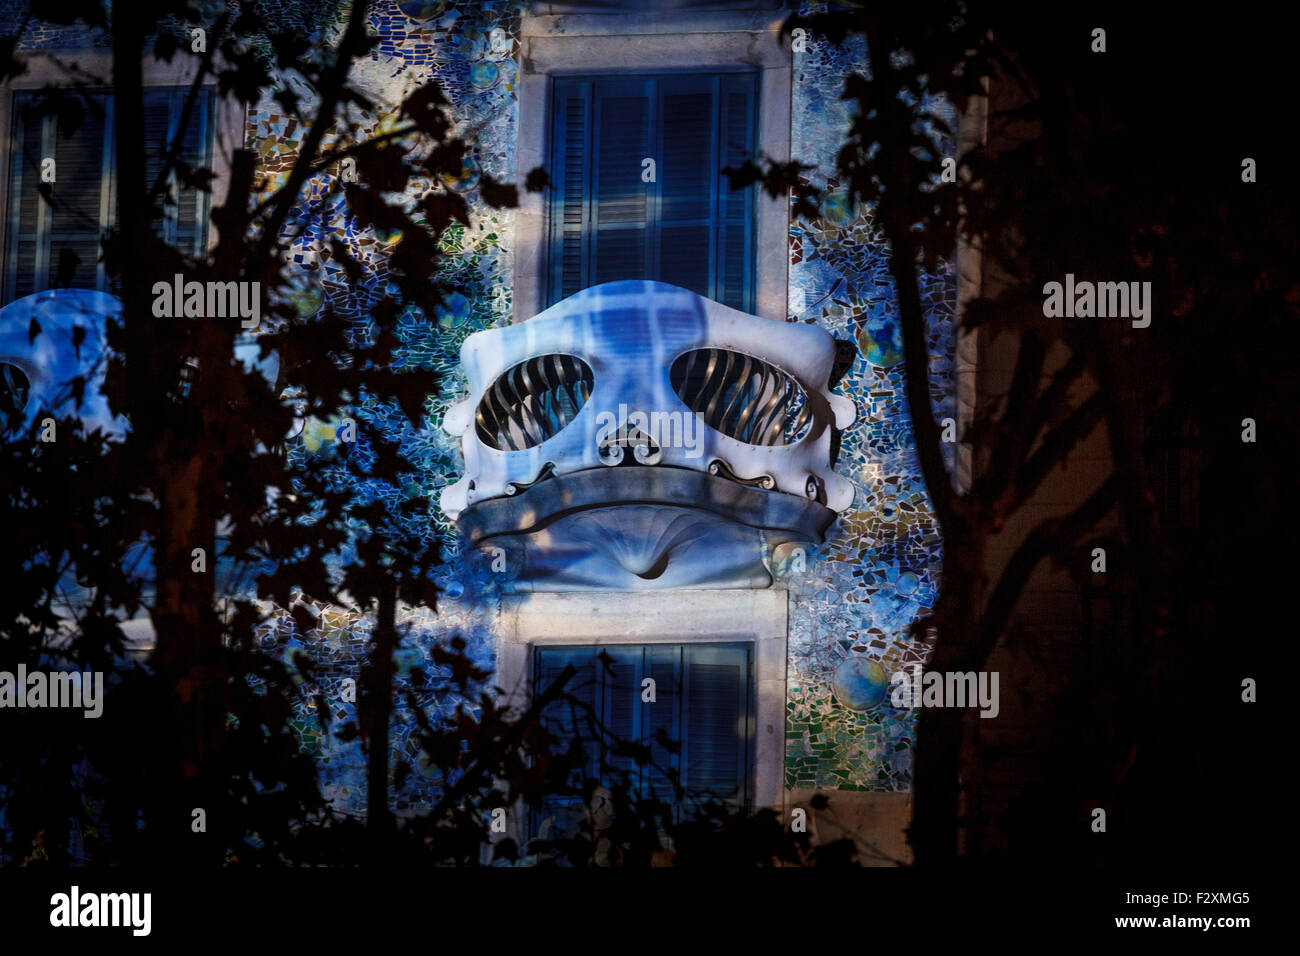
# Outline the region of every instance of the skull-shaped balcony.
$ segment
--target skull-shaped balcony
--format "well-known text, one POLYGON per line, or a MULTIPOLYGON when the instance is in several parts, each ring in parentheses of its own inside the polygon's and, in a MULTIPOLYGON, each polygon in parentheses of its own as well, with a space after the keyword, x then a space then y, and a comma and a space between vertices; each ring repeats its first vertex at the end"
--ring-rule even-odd
POLYGON ((852 501, 852 484, 832 470, 833 435, 853 422, 853 404, 829 389, 835 354, 834 341, 817 327, 774 322, 737 311, 685 290, 657 282, 625 281, 592 287, 570 297, 526 322, 472 335, 461 350, 471 394, 449 412, 444 427, 461 438, 467 473, 442 493, 442 509, 459 523, 470 547, 514 552, 515 590, 750 588, 771 586, 773 553, 784 545, 807 547, 822 540, 827 528, 852 501))

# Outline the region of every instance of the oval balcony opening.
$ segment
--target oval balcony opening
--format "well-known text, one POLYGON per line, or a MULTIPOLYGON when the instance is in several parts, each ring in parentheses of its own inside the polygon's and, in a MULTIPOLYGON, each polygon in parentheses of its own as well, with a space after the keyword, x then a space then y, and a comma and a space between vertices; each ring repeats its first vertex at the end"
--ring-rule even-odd
POLYGON ((501 374, 485 392, 476 409, 476 433, 484 444, 501 451, 519 451, 539 445, 556 435, 576 417, 590 396, 594 379, 590 366, 577 356, 556 353, 530 358, 511 367, 501 374))
POLYGON ((812 417, 804 390, 795 378, 767 362, 737 351, 711 347, 688 351, 676 359, 670 370, 671 384, 678 397, 693 411, 701 415, 708 426, 738 441, 757 446, 792 445, 807 435, 812 423, 812 417))

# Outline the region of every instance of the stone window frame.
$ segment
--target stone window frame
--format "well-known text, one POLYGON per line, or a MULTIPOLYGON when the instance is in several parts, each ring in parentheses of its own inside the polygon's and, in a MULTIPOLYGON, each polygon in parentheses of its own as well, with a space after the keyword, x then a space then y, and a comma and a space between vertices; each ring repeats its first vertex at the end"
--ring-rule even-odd
MULTIPOLYGON (((689 589, 666 592, 540 592, 503 595, 497 637, 495 683, 502 689, 502 706, 522 710, 531 700, 536 647, 717 643, 749 643, 752 654, 751 808, 783 808, 784 798, 788 607, 788 591, 776 588, 762 589, 689 589)), ((510 815, 507 834, 523 845, 528 812, 521 802, 510 815)))
MULTIPOLYGON (((0 87, 0 143, 4 143, 6 160, 0 164, 0 251, 7 248, 9 181, 10 170, 9 145, 12 141, 12 113, 15 93, 37 91, 50 86, 72 87, 90 80, 89 88, 113 92, 111 51, 99 48, 19 51, 28 69, 0 87), (75 64, 81 70, 74 78, 59 62, 75 64)), ((230 162, 233 151, 246 146, 246 113, 244 105, 234 98, 219 96, 216 77, 208 77, 203 85, 213 91, 212 183, 209 210, 224 203, 230 180, 230 162)), ((199 65, 192 58, 178 54, 170 63, 147 56, 142 63, 144 87, 190 87, 199 65)), ((208 250, 216 245, 216 230, 207 228, 208 250)))
MULTIPOLYGON (((758 75, 757 151, 763 156, 785 164, 791 157, 791 124, 792 54, 788 41, 780 36, 780 26, 789 14, 781 9, 761 11, 618 13, 525 16, 521 22, 516 165, 520 199, 515 214, 513 296, 513 322, 523 321, 545 309, 547 289, 549 201, 545 193, 531 193, 522 188, 527 172, 538 167, 549 168, 553 77, 571 75, 700 72, 751 69, 758 75)), ((759 188, 755 200, 755 312, 766 318, 784 322, 788 311, 789 235, 790 204, 787 196, 771 197, 759 188)))

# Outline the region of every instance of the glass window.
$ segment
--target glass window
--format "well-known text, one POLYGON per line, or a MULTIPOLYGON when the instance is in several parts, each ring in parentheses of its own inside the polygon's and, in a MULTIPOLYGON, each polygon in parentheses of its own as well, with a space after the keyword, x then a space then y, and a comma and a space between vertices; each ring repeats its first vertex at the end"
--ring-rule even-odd
POLYGON ((626 279, 654 279, 682 287, 738 309, 754 310, 754 187, 732 191, 722 168, 737 168, 755 157, 756 86, 753 73, 706 75, 568 77, 555 80, 552 126, 550 304, 595 284, 626 279))

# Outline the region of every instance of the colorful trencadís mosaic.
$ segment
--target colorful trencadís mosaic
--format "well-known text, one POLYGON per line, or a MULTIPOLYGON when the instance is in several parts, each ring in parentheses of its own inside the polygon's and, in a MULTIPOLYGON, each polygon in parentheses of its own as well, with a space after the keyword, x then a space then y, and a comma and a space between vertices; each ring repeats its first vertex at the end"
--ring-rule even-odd
MULTIPOLYGON (((468 334, 508 321, 511 311, 513 214, 484 204, 478 191, 483 173, 507 183, 514 178, 517 64, 513 58, 523 4, 478 1, 373 4, 369 24, 380 42, 369 58, 354 68, 351 80, 381 106, 355 130, 358 138, 381 133, 397 122, 401 100, 421 85, 435 80, 443 89, 460 135, 473 144, 461 177, 447 185, 463 194, 470 207, 470 226, 453 225, 444 235, 438 277, 451 291, 433 317, 411 313, 403 320, 395 362, 436 371, 443 390, 427 400, 425 426, 414 430, 397 409, 377 404, 363 409, 421 470, 413 486, 397 490, 366 482, 355 486, 357 496, 399 494, 434 499, 463 469, 458 446, 438 425, 464 388, 459 349, 468 334)), ((435 770, 422 763, 415 735, 417 724, 406 698, 409 689, 426 714, 451 716, 458 705, 474 706, 453 690, 428 652, 432 644, 459 634, 477 665, 490 670, 494 660, 492 623, 499 603, 499 578, 482 562, 449 560, 438 575, 442 592, 436 614, 427 608, 400 608, 402 647, 398 654, 390 758, 394 767, 403 761, 412 771, 392 793, 392 808, 398 812, 432 804, 441 785, 435 770)), ((301 234, 290 256, 302 269, 302 286, 293 301, 302 315, 328 305, 365 334, 369 312, 388 282, 385 251, 402 238, 357 228, 341 196, 330 196, 330 178, 322 173, 311 182, 289 231, 301 234), (328 252, 331 238, 346 243, 352 256, 366 267, 363 282, 350 282, 328 252)), ((270 621, 261 636, 268 647, 281 647, 288 663, 296 653, 309 653, 316 661, 314 687, 334 703, 334 727, 357 720, 355 703, 343 702, 342 681, 359 673, 372 623, 361 615, 336 616, 301 635, 287 614, 270 621)), ((304 697, 294 722, 305 748, 319 759, 323 794, 339 813, 361 813, 365 807, 364 759, 358 743, 342 743, 324 732, 310 702, 304 697)), ((288 174, 305 130, 269 96, 248 113, 248 135, 272 189, 288 174)), ((419 531, 441 537, 445 555, 456 552, 458 531, 434 508, 419 531)), ((328 427, 310 436, 318 448, 301 447, 296 454, 328 451, 328 427)), ((409 187, 416 196, 431 184, 414 181, 409 187)))
MULTIPOLYGON (((942 557, 940 538, 920 473, 904 389, 901 339, 886 245, 868 210, 852 208, 834 175, 835 158, 850 124, 849 105, 840 99, 847 74, 867 68, 864 45, 849 40, 842 47, 819 41, 794 54, 792 157, 815 168, 810 177, 825 177, 817 220, 796 220, 791 227, 790 320, 816 322, 835 336, 856 342, 858 356, 838 388, 857 403, 858 419, 844 437, 836 469, 858 484, 853 508, 842 516, 806 573, 786 578, 791 597, 788 675, 786 785, 792 788, 898 790, 910 787, 914 713, 890 706, 887 679, 898 667, 923 662, 927 648, 910 635, 911 623, 935 602, 942 557)), ((953 414, 953 388, 955 279, 950 274, 924 277, 933 410, 939 418, 953 414)), ((805 4, 804 14, 822 5, 805 4)))
MULTIPOLYGON (((863 48, 816 42, 793 54, 792 150, 822 194, 817 219, 791 223, 788 321, 815 323, 857 346, 857 358, 837 388, 857 404, 858 419, 843 437, 836 469, 857 484, 854 502, 816 553, 784 564, 781 582, 790 595, 786 783, 791 788, 905 789, 910 786, 914 714, 891 707, 882 685, 897 666, 923 661, 926 646, 910 637, 910 624, 935 601, 942 548, 918 466, 903 385, 902 349, 885 244, 868 210, 853 208, 834 174, 834 161, 850 118, 841 96, 845 77, 866 67, 863 48)), ((436 316, 408 316, 395 360, 439 372, 443 393, 428 399, 426 426, 413 430, 395 410, 373 405, 364 412, 384 423, 423 472, 403 493, 436 497, 462 470, 458 447, 437 425, 463 390, 458 349, 469 334, 510 320, 513 265, 513 214, 484 204, 478 190, 484 172, 501 181, 514 181, 518 70, 515 54, 526 3, 497 0, 381 0, 373 5, 369 23, 380 43, 353 76, 379 106, 361 123, 360 135, 383 131, 396 121, 400 100, 419 85, 435 80, 442 85, 461 133, 477 145, 453 187, 467 196, 472 224, 447 233, 439 276, 457 289, 436 316)), ((427 804, 439 784, 422 771, 404 698, 413 666, 423 667, 419 706, 450 713, 461 700, 441 683, 427 651, 434 641, 458 633, 476 661, 490 666, 500 579, 470 557, 449 561, 439 574, 444 593, 437 612, 407 608, 391 754, 417 770, 392 794, 395 810, 427 804)), ((368 311, 388 282, 384 252, 402 238, 358 229, 324 173, 312 180, 288 231, 299 234, 290 256, 302 271, 292 300, 300 315, 311 315, 327 303, 365 331, 368 311), (350 283, 329 253, 329 240, 337 238, 367 267, 364 282, 350 283)), ((262 639, 288 656, 311 653, 327 699, 341 701, 341 681, 358 673, 370 625, 363 617, 326 609, 316 630, 300 635, 287 615, 267 624, 262 639)), ((364 810, 363 762, 358 743, 343 744, 322 732, 306 695, 296 721, 305 748, 319 756, 325 793, 342 813, 364 810)), ((937 417, 953 415, 955 279, 945 274, 925 277, 932 396, 937 417)), ((306 130, 269 95, 247 112, 247 141, 260 158, 269 189, 284 180, 306 130)), ((337 27, 338 3, 264 0, 266 16, 312 36, 337 27)), ((104 46, 103 35, 77 27, 26 36, 23 47, 104 46)), ((426 531, 442 537, 447 555, 456 553, 457 531, 433 508, 426 531)), ((308 434, 297 454, 318 453, 331 439, 323 426, 308 434)), ((335 722, 356 721, 355 704, 338 703, 335 722)), ((386 494, 392 489, 357 486, 357 495, 386 494)), ((0 0, 0 13, 8 17, 13 0, 0 0)), ((311 106, 311 90, 301 89, 305 109, 311 106)))

